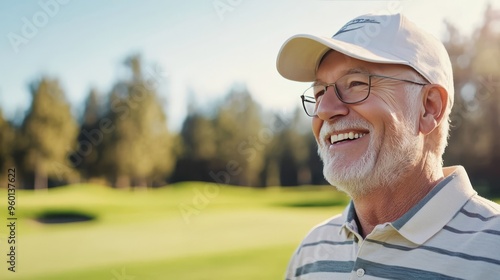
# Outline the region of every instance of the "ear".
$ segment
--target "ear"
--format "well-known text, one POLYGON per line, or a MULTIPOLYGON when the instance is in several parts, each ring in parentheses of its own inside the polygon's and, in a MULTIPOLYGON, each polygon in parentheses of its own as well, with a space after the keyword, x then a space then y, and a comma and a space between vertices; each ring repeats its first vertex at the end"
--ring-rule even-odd
POLYGON ((420 132, 426 135, 430 134, 441 122, 446 111, 448 104, 448 94, 446 90, 439 85, 431 84, 425 86, 424 89, 423 100, 422 98, 423 111, 420 117, 420 121, 419 126, 420 132))

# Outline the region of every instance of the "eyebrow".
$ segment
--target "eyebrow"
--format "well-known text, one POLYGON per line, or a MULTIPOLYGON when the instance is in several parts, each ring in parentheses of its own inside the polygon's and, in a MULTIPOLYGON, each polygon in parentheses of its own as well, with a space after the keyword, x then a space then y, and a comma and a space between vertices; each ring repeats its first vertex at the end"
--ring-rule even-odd
POLYGON ((344 73, 343 73, 344 75, 351 74, 356 74, 360 73, 365 74, 370 74, 370 72, 367 68, 363 67, 359 67, 355 68, 352 68, 347 71, 344 73))

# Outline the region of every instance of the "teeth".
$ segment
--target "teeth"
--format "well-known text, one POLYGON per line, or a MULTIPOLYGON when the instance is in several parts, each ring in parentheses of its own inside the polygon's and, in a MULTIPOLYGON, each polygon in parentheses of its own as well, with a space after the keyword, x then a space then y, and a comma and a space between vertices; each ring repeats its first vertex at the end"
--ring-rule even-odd
POLYGON ((331 138, 331 143, 335 143, 334 142, 338 141, 338 136, 336 135, 332 135, 331 138))
POLYGON ((347 139, 357 139, 362 137, 366 134, 364 133, 358 133, 350 132, 348 133, 344 133, 332 135, 330 139, 331 144, 347 139))

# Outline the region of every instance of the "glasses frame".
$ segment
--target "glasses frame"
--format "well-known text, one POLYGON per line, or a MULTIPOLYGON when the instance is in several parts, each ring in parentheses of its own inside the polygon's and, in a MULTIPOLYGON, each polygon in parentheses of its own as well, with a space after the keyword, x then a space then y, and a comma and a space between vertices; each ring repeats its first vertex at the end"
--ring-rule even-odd
MULTIPOLYGON (((424 86, 430 83, 422 83, 410 80, 397 78, 393 77, 374 74, 364 74, 367 75, 369 80, 368 85, 368 91, 367 96, 358 101, 352 102, 347 102, 343 100, 337 88, 336 82, 323 85, 325 88, 325 95, 328 87, 333 86, 335 93, 337 97, 342 103, 347 104, 356 104, 362 102, 368 98, 371 92, 371 81, 372 77, 387 79, 411 83, 417 85, 424 86)), ((305 96, 305 92, 318 85, 312 85, 304 91, 304 93, 300 96, 302 101, 303 108, 306 114, 311 117, 316 117, 317 114, 312 115, 308 113, 306 107, 306 103, 317 103, 315 98, 311 98, 310 96, 305 96)), ((339 79, 341 79, 346 76, 344 76, 339 79)))

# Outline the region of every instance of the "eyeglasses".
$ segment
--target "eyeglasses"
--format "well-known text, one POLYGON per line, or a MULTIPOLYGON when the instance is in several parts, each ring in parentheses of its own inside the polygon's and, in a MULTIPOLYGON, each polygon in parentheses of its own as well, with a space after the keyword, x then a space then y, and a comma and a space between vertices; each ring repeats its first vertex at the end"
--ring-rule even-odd
POLYGON ((327 84, 325 83, 315 83, 303 93, 301 97, 304 110, 308 116, 313 117, 317 116, 317 110, 325 93, 327 92, 328 87, 333 86, 335 93, 341 102, 348 104, 354 104, 359 103, 367 99, 370 93, 371 88, 375 79, 388 79, 398 81, 406 82, 422 86, 427 84, 404 79, 400 79, 392 77, 365 73, 356 73, 354 74, 348 74, 340 78, 334 83, 327 84))

